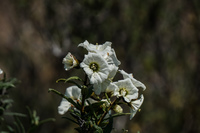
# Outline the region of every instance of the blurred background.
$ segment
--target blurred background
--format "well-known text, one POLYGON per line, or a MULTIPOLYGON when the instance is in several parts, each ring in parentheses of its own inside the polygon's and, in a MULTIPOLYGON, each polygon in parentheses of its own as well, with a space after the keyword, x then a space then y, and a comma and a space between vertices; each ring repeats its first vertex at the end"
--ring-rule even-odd
MULTIPOLYGON (((95 1, 91 0, 29 0, 1 0, 0 7, 0 68, 6 73, 9 78, 15 77, 22 82, 17 85, 17 88, 12 90, 12 96, 15 101, 12 109, 18 112, 26 112, 25 105, 29 106, 37 111, 39 116, 43 119, 50 117, 56 118, 56 122, 51 122, 41 127, 38 133, 74 133, 73 127, 77 126, 62 118, 57 112, 57 106, 60 104, 61 98, 52 93, 48 93, 48 88, 54 88, 64 93, 68 84, 55 84, 57 79, 63 77, 67 78, 73 75, 81 75, 81 71, 73 70, 66 72, 63 67, 62 60, 65 55, 70 52, 78 58, 82 59, 85 52, 82 48, 77 48, 77 45, 87 40, 91 43, 97 43, 101 44, 107 41, 113 42, 112 47, 114 48, 118 58, 121 62, 120 68, 129 73, 133 73, 134 77, 142 82, 148 87, 144 94, 145 99, 141 109, 130 122, 128 117, 123 117, 115 120, 115 129, 120 125, 131 133, 137 133, 138 130, 142 133, 195 133, 200 132, 200 108, 199 104, 200 96, 200 13, 200 1, 196 0, 147 0, 143 1, 139 0, 112 0, 108 1, 98 0, 95 1)), ((121 130, 116 130, 113 132, 121 132, 121 130)))

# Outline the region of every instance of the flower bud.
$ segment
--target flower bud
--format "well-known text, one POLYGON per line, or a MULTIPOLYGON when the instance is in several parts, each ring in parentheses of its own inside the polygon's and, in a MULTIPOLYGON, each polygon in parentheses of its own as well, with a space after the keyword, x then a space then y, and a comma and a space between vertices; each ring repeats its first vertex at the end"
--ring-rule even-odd
POLYGON ((122 113, 123 111, 122 107, 118 105, 115 105, 113 109, 116 113, 122 113))
POLYGON ((79 64, 78 60, 69 52, 65 57, 65 59, 64 57, 62 62, 64 65, 64 67, 66 71, 78 66, 79 64))

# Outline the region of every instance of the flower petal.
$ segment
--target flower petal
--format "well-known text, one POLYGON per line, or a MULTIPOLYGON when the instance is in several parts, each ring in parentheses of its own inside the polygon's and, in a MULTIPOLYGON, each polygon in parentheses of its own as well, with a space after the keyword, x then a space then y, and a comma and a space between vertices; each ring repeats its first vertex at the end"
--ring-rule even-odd
POLYGON ((132 82, 136 87, 139 87, 143 88, 143 92, 146 88, 146 86, 142 83, 134 78, 133 79, 133 75, 131 74, 126 73, 124 70, 119 70, 119 71, 123 76, 124 79, 130 78, 132 82))
POLYGON ((90 53, 89 51, 88 55, 85 55, 85 57, 83 61, 82 63, 81 61, 80 67, 82 67, 86 74, 87 74, 91 84, 95 84, 103 82, 106 78, 107 79, 109 72, 110 71, 107 63, 105 59, 99 54, 95 53, 90 53), (95 70, 91 68, 91 64, 96 64, 97 68, 96 70, 95 70))
POLYGON ((141 106, 144 100, 144 96, 142 95, 141 94, 140 99, 133 101, 131 103, 130 114, 131 112, 130 119, 130 120, 134 117, 136 113, 141 106))
POLYGON ((63 98, 61 102, 59 107, 58 108, 58 113, 62 115, 66 113, 69 109, 71 107, 71 103, 70 103, 65 99, 63 98))
POLYGON ((106 92, 107 93, 111 93, 111 96, 117 96, 118 98, 119 94, 119 89, 117 85, 113 83, 109 83, 111 84, 107 87, 106 92))
POLYGON ((65 93, 66 97, 73 99, 71 100, 76 100, 80 99, 81 95, 81 89, 76 86, 71 86, 67 88, 65 93))

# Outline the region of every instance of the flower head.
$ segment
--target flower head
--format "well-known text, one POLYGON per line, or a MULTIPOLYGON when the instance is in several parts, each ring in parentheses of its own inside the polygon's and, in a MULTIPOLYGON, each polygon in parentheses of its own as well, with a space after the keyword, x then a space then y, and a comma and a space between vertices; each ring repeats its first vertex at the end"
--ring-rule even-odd
POLYGON ((113 48, 111 48, 111 44, 113 43, 109 42, 108 41, 101 45, 95 45, 90 43, 86 40, 85 42, 79 44, 78 46, 80 46, 84 48, 89 52, 96 53, 100 54, 108 63, 109 65, 113 64, 117 66, 121 64, 121 63, 117 58, 115 52, 113 48))
POLYGON ((131 81, 136 87, 140 87, 143 88, 143 92, 146 88, 146 86, 142 83, 134 78, 133 79, 133 75, 131 74, 126 73, 124 70, 120 70, 118 71, 122 74, 124 79, 131 79, 131 81))
POLYGON ((116 73, 118 69, 119 68, 114 65, 109 65, 109 69, 110 71, 108 75, 107 79, 105 79, 102 83, 98 83, 94 84, 94 89, 93 89, 95 93, 95 94, 99 95, 101 92, 105 92, 107 87, 109 86, 113 79, 116 74, 116 73))
MULTIPOLYGON (((81 89, 76 86, 72 86, 68 88, 67 87, 65 94, 66 97, 69 98, 70 98, 75 101, 79 101, 81 98, 81 89)), ((63 115, 65 113, 69 110, 70 107, 71 109, 71 105, 72 106, 70 102, 68 102, 64 97, 61 102, 59 108, 58 106, 58 110, 59 114, 63 115)))
POLYGON ((79 63, 77 59, 69 52, 65 57, 65 59, 64 57, 62 62, 64 65, 64 67, 66 71, 71 69, 77 66, 78 66, 79 63))
POLYGON ((109 73, 109 69, 108 64, 102 56, 96 53, 88 53, 88 55, 85 55, 85 57, 83 61, 80 65, 84 70, 86 74, 87 74, 91 84, 100 83, 101 83, 106 79, 107 79, 109 73))
POLYGON ((112 83, 116 85, 118 89, 117 89, 119 93, 119 95, 117 96, 122 97, 123 97, 126 102, 130 102, 132 99, 136 99, 138 96, 138 90, 133 84, 130 79, 126 79, 122 80, 117 81, 119 82, 114 82, 112 83))
POLYGON ((144 96, 142 95, 139 97, 141 98, 134 101, 131 101, 130 105, 131 104, 130 110, 131 116, 130 114, 130 119, 132 119, 135 115, 138 110, 141 106, 144 100, 144 96))

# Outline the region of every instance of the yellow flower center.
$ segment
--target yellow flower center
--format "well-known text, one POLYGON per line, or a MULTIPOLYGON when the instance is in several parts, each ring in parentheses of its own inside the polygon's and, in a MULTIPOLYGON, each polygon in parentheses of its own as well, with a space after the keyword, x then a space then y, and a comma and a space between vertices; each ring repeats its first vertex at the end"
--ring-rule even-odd
POLYGON ((89 65, 90 69, 91 69, 95 72, 97 72, 99 69, 99 65, 96 63, 94 62, 89 65))
POLYGON ((128 90, 127 92, 126 88, 120 88, 119 93, 121 94, 119 95, 126 96, 128 94, 128 90))

